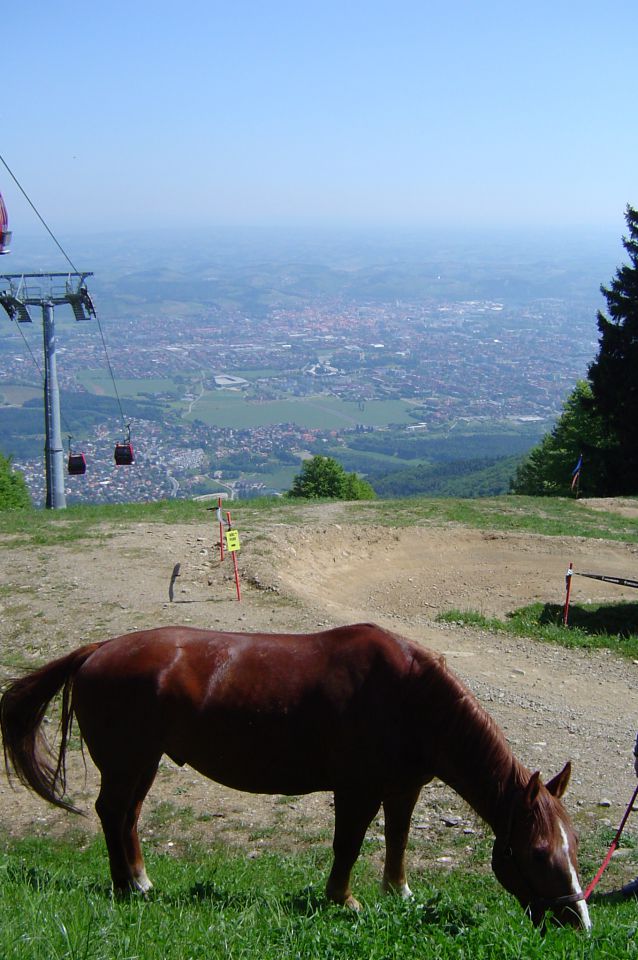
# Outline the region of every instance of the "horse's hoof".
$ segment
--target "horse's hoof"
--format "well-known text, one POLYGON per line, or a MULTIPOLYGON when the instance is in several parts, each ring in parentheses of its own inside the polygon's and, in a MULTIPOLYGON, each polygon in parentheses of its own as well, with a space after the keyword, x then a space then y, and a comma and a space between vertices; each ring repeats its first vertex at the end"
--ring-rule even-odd
POLYGON ((148 894, 154 886, 144 871, 134 880, 133 892, 140 893, 144 895, 148 894))
POLYGON ((363 906, 357 900, 354 896, 350 895, 344 900, 343 906, 355 912, 361 912, 363 906))
POLYGON ((113 886, 113 895, 116 900, 126 900, 135 897, 139 897, 147 899, 149 894, 152 889, 152 883, 148 880, 148 886, 143 886, 136 884, 132 885, 128 884, 123 886, 113 886))
POLYGON ((407 883, 401 884, 393 884, 385 882, 382 885, 382 893, 397 896, 405 900, 413 898, 413 894, 407 883))

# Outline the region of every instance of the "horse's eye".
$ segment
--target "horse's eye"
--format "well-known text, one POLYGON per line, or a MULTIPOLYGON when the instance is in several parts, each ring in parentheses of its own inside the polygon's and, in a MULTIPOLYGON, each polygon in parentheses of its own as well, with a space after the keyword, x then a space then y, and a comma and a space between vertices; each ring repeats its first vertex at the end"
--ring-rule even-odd
POLYGON ((534 848, 532 851, 532 860, 537 864, 541 865, 546 863, 549 856, 549 851, 547 847, 542 847, 538 848, 534 848))

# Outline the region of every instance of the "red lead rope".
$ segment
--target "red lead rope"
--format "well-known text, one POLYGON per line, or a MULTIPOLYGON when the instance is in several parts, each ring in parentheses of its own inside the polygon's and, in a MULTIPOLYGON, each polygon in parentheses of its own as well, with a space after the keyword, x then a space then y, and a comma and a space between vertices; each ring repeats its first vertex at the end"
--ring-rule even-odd
POLYGON ((631 812, 635 801, 638 796, 638 786, 637 786, 628 805, 612 843, 604 860, 594 878, 583 894, 585 901, 589 900, 590 896, 600 880, 612 857, 617 847, 626 823, 631 812))

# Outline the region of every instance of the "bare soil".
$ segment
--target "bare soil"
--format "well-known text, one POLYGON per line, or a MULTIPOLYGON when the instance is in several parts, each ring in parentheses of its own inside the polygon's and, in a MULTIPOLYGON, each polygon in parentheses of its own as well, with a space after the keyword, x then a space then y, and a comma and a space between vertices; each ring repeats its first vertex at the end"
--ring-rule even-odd
MULTIPOLYGON (((374 621, 442 652, 504 730, 518 758, 548 779, 570 758, 574 767, 566 804, 584 830, 593 830, 601 823, 617 826, 635 784, 632 751, 638 720, 636 693, 638 664, 605 652, 580 652, 434 621, 441 610, 468 609, 499 617, 532 601, 563 603, 568 562, 578 571, 637 578, 637 545, 609 541, 481 532, 454 525, 383 529, 349 524, 342 505, 306 507, 303 525, 267 524, 241 532, 240 570, 241 602, 237 599, 231 559, 219 562, 213 523, 172 526, 144 523, 105 528, 100 536, 71 546, 5 550, 0 579, 0 622, 3 640, 2 680, 87 642, 154 625, 178 623, 217 629, 304 632, 356 621, 374 621)), ((142 836, 157 849, 181 849, 186 837, 207 840, 221 837, 255 857, 265 848, 285 850, 329 838, 332 819, 329 795, 288 798, 244 795, 207 781, 193 771, 164 760, 144 809, 142 836)), ((90 761, 75 748, 70 763, 70 793, 89 813, 83 821, 49 806, 18 785, 0 779, 0 826, 10 835, 38 832, 49 836, 79 829, 80 838, 99 829, 92 805, 97 794, 97 777, 90 761)), ((415 814, 413 864, 432 856, 427 840, 434 839, 441 869, 472 855, 485 829, 456 795, 437 782, 425 788, 415 814)), ((572 590, 573 602, 638 600, 634 590, 574 576, 572 590)), ((587 506, 635 517, 635 502, 589 501, 587 506)), ((621 852, 617 876, 636 872, 629 859, 623 865, 621 852)), ((378 820, 370 832, 375 844, 383 822, 378 820)))

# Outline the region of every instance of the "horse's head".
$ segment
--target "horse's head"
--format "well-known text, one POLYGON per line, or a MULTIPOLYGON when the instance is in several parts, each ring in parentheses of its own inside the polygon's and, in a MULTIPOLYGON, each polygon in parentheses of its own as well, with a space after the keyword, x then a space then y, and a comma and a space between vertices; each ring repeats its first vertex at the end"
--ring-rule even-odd
POLYGON ((532 774, 526 787, 516 793, 506 817, 504 829, 497 834, 493 847, 492 864, 495 875, 504 887, 517 898, 535 925, 542 925, 546 912, 550 911, 554 922, 563 925, 568 924, 589 930, 591 926, 587 907, 578 878, 577 863, 577 840, 569 817, 560 800, 566 790, 571 771, 569 762, 560 773, 545 785, 541 781, 539 772, 532 774))

